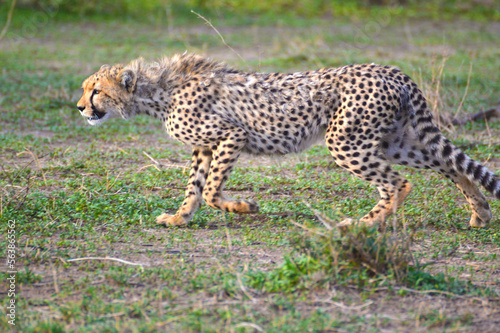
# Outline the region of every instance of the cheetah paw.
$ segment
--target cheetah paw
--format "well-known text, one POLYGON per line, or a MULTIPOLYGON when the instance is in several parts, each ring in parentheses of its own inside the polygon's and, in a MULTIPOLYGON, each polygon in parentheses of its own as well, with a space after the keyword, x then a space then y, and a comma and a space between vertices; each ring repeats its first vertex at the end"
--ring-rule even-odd
POLYGON ((471 227, 476 228, 483 228, 487 226, 489 222, 489 218, 486 222, 477 216, 479 215, 473 214, 471 218, 469 223, 471 227))
POLYGON ((163 213, 165 214, 162 214, 156 218, 156 223, 167 226, 183 226, 185 225, 189 222, 186 220, 181 216, 176 214, 177 215, 170 215, 163 213))
POLYGON ((226 211, 241 214, 251 214, 258 213, 259 211, 259 207, 255 201, 251 199, 245 200, 235 200, 231 199, 224 202, 222 206, 224 211, 226 211))
POLYGON ((248 206, 248 213, 252 214, 254 213, 258 213, 259 211, 259 207, 257 203, 253 200, 252 199, 248 199, 244 201, 248 206))
POLYGON ((339 229, 344 230, 346 230, 349 226, 354 225, 352 224, 359 222, 356 220, 351 218, 347 218, 345 219, 336 225, 339 229))

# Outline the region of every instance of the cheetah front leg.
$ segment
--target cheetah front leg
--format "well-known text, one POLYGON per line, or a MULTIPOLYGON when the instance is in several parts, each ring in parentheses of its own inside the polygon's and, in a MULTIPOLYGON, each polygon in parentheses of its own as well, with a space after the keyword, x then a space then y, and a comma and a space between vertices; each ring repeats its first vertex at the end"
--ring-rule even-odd
POLYGON ((192 162, 190 174, 184 200, 181 206, 175 215, 162 214, 155 219, 158 224, 177 226, 186 225, 191 219, 196 211, 200 207, 202 200, 202 192, 205 185, 211 161, 212 161, 212 151, 206 148, 194 147, 192 155, 192 162))
POLYGON ((205 201, 209 206, 226 211, 242 214, 255 213, 259 210, 258 205, 252 200, 237 200, 224 196, 222 192, 229 175, 241 152, 246 143, 246 133, 241 129, 233 129, 227 138, 219 142, 216 150, 213 151, 213 158, 208 176, 206 185, 203 191, 203 197, 205 201))

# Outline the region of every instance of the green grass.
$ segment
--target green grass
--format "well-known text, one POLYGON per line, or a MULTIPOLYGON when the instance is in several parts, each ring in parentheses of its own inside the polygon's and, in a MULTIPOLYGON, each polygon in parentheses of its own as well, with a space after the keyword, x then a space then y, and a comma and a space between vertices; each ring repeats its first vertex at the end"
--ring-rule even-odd
MULTIPOLYGON (((192 15, 192 10, 218 20, 229 20, 232 25, 241 25, 256 24, 260 25, 281 24, 299 26, 307 25, 311 19, 332 18, 353 21, 365 21, 370 20, 370 24, 376 21, 377 17, 385 21, 396 17, 400 19, 428 19, 438 21, 459 19, 481 21, 485 22, 500 19, 500 10, 492 1, 482 0, 472 2, 464 0, 388 1, 356 0, 343 1, 337 0, 330 1, 314 0, 260 0, 251 2, 239 0, 149 0, 138 2, 123 0, 102 0, 98 2, 82 3, 76 0, 64 0, 56 2, 49 0, 32 0, 18 3, 19 10, 30 10, 35 9, 44 16, 55 17, 68 21, 83 17, 89 17, 95 20, 104 20, 139 21, 151 23, 157 25, 167 25, 190 24, 197 20, 196 16, 192 15)), ((7 9, 10 3, 4 3, 2 7, 7 9)), ((37 18, 40 22, 44 18, 37 18)))
MULTIPOLYGON (((367 62, 397 65, 419 83, 442 116, 460 116, 491 107, 498 101, 500 60, 495 25, 481 20, 438 23, 408 19, 402 28, 395 19, 387 24, 372 16, 380 25, 375 31, 355 21, 301 18, 301 23, 271 21, 265 26, 253 21, 235 24, 236 19, 216 16, 214 22, 226 40, 245 61, 226 48, 214 31, 197 20, 175 24, 171 32, 161 24, 128 19, 123 22, 93 17, 81 19, 63 13, 55 20, 42 21, 23 9, 16 14, 7 38, 0 43, 0 190, 0 233, 7 235, 7 220, 17 221, 17 332, 139 332, 176 331, 297 332, 331 330, 358 331, 444 331, 463 330, 494 331, 498 323, 482 314, 498 310, 500 283, 497 272, 500 267, 500 203, 490 198, 494 218, 488 229, 468 229, 469 207, 455 186, 435 173, 395 167, 415 185, 405 205, 388 224, 387 234, 372 231, 352 232, 361 245, 379 244, 376 254, 413 234, 411 242, 400 244, 402 251, 410 250, 412 259, 376 272, 359 263, 346 235, 332 234, 325 238, 295 226, 292 221, 326 234, 313 209, 338 222, 346 216, 360 218, 378 199, 375 188, 337 168, 324 146, 316 146, 299 155, 266 159, 243 157, 226 186, 231 196, 258 200, 261 214, 241 217, 202 206, 188 228, 165 228, 155 225, 154 218, 164 211, 173 213, 183 200, 190 149, 166 137, 161 124, 145 116, 126 121, 114 118, 98 128, 88 127, 75 109, 82 80, 105 63, 126 62, 140 55, 150 59, 187 50, 223 60, 236 67, 259 71, 292 71, 367 62), (133 266, 109 260, 68 260, 89 257, 112 257, 143 265, 133 266), (158 171, 144 152, 167 166, 158 171), (438 72, 445 58, 443 74, 438 72), (26 24, 36 22, 35 30, 26 24)), ((500 124, 495 121, 470 123, 445 134, 470 156, 498 171, 500 124)), ((7 237, 0 237, 0 257, 6 258, 7 237)), ((12 329, 2 314, 0 330, 12 329)), ((0 294, 4 305, 9 299, 2 283, 0 294)))

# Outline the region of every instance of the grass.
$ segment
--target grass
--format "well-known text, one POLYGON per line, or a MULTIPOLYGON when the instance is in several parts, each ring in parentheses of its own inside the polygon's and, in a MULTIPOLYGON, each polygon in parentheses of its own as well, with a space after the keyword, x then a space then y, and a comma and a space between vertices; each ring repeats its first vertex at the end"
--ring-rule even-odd
MULTIPOLYGON (((499 325, 500 203, 489 196, 494 218, 488 229, 468 229, 469 207, 453 184, 434 173, 397 167, 415 186, 405 205, 385 232, 354 230, 348 235, 330 233, 316 217, 316 210, 336 221, 365 214, 377 201, 376 189, 338 169, 324 146, 317 146, 299 155, 282 158, 242 157, 226 188, 232 196, 258 200, 262 213, 250 216, 228 214, 203 206, 188 228, 161 228, 153 220, 163 211, 173 212, 182 203, 190 149, 168 138, 160 124, 144 116, 128 121, 114 119, 99 128, 88 127, 75 109, 81 81, 104 63, 127 62, 138 55, 150 58, 186 51, 201 53, 244 69, 262 71, 292 71, 367 62, 397 65, 419 82, 440 114, 458 116, 490 107, 498 101, 500 62, 495 22, 455 22, 407 21, 402 28, 395 20, 386 24, 373 17, 380 27, 372 31, 354 21, 329 22, 303 19, 301 27, 293 24, 236 26, 220 17, 216 26, 245 62, 225 47, 213 30, 199 22, 173 26, 170 34, 164 26, 142 22, 121 22, 99 19, 67 22, 64 18, 43 22, 26 11, 15 17, 7 38, 1 42, 0 71, 0 200, 1 234, 7 235, 7 220, 16 220, 17 248, 17 330, 25 332, 78 332, 233 331, 237 332, 374 331, 435 331, 474 330, 493 333, 499 325), (133 266, 110 260, 69 261, 69 258, 112 257, 143 265, 133 266), (386 261, 370 257, 362 264, 359 245, 366 253, 393 253, 386 261), (158 171, 144 152, 167 166, 158 171), (391 265, 389 259, 401 254, 403 260, 391 265), (370 268, 370 262, 385 264, 379 269, 370 268), (34 30, 24 23, 39 22, 34 30)), ((446 135, 469 155, 498 171, 500 127, 498 121, 470 123, 447 131, 446 135)), ((6 257, 7 238, 0 237, 0 257, 6 257)), ((0 316, 0 331, 12 329, 5 316, 0 316)), ((1 285, 2 307, 10 299, 1 285)))
MULTIPOLYGON (((330 18, 354 21, 364 21, 378 17, 385 19, 392 16, 397 16, 403 19, 429 19, 438 21, 462 19, 486 22, 500 19, 500 12, 493 2, 486 0, 479 0, 472 2, 464 0, 390 1, 357 0, 343 1, 299 0, 295 1, 279 0, 254 1, 250 2, 238 0, 172 0, 168 1, 156 0, 143 1, 139 4, 133 1, 121 0, 105 0, 83 4, 75 0, 64 0, 56 2, 48 0, 27 0, 18 5, 22 9, 38 9, 38 11, 69 20, 79 17, 90 17, 100 20, 118 20, 139 21, 168 26, 193 23, 196 17, 190 14, 192 10, 213 18, 228 21, 233 25, 240 25, 256 24, 260 25, 280 24, 301 26, 308 23, 311 19, 330 18)), ((4 7, 10 5, 6 3, 4 7)))

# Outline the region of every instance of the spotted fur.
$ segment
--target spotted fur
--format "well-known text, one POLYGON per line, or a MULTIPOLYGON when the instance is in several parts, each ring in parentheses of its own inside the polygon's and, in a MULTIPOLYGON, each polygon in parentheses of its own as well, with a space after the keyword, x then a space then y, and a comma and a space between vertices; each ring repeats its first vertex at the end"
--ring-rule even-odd
POLYGON ((453 181, 460 189, 470 204, 472 211, 471 226, 485 227, 492 217, 488 203, 474 183, 479 183, 500 200, 500 178, 466 155, 446 139, 435 125, 423 94, 412 80, 396 68, 371 64, 355 65, 289 74, 277 73, 245 73, 195 55, 181 55, 151 63, 138 59, 125 66, 104 66, 83 83, 84 94, 78 104, 79 111, 94 126, 113 114, 126 118, 136 114, 146 114, 161 120, 172 137, 193 147, 192 165, 184 201, 175 215, 162 214, 157 219, 158 224, 183 225, 188 223, 203 201, 215 208, 238 213, 257 213, 258 207, 255 201, 230 199, 223 194, 224 185, 240 153, 263 154, 287 154, 302 151, 323 137, 335 161, 343 168, 376 186, 382 198, 377 205, 359 221, 371 225, 382 222, 402 205, 411 188, 410 182, 391 168, 392 163, 437 171, 453 181))

